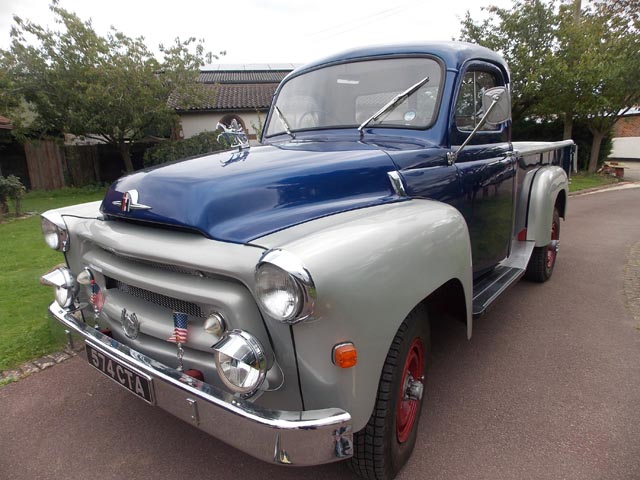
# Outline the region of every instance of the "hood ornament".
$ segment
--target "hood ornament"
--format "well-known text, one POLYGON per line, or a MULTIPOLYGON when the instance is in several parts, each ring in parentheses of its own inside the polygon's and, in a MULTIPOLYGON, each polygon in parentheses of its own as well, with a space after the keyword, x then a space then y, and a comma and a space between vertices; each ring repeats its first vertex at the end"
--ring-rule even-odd
POLYGON ((120 211, 124 213, 128 213, 132 210, 151 210, 152 207, 138 203, 138 190, 130 190, 123 193, 121 201, 114 201, 111 203, 115 206, 119 207, 120 211))
POLYGON ((250 147, 249 141, 246 133, 236 119, 233 119, 228 127, 220 122, 217 123, 216 128, 223 131, 217 136, 217 140, 220 144, 222 139, 232 148, 238 147, 240 152, 241 151, 250 147))

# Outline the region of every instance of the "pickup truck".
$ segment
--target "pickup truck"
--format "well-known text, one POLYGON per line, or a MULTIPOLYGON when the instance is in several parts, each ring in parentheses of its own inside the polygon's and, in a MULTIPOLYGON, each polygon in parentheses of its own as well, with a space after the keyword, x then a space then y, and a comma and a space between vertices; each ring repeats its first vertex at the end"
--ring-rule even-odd
POLYGON ((519 278, 545 282, 553 273, 559 248, 560 221, 567 213, 569 167, 575 148, 572 142, 511 142, 509 69, 500 55, 474 44, 448 42, 365 47, 334 55, 296 69, 277 88, 259 145, 250 147, 239 128, 226 128, 223 135, 234 143, 229 151, 204 155, 123 176, 110 187, 103 201, 48 211, 41 216, 46 244, 64 253, 66 265, 43 275, 42 282, 54 287, 55 299, 48 311, 70 334, 83 339, 89 364, 145 402, 160 407, 213 436, 259 459, 284 465, 314 465, 347 459, 356 473, 370 479, 392 479, 409 459, 415 444, 421 411, 427 397, 431 319, 442 318, 462 321, 470 339, 474 321, 519 278))

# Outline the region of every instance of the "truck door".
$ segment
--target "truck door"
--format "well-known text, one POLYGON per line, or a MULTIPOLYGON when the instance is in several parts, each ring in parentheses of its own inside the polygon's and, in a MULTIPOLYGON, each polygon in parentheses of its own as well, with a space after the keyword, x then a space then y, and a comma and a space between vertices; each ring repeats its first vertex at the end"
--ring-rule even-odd
MULTIPOLYGON (((508 255, 512 234, 515 177, 516 167, 510 140, 510 124, 485 124, 468 145, 459 153, 456 164, 462 196, 457 199, 456 206, 464 216, 470 231, 474 273, 476 277, 489 270, 508 255)), ((493 65, 483 62, 473 62, 467 66, 460 79, 454 107, 453 123, 450 130, 451 148, 455 151, 469 135, 484 114, 482 107, 482 96, 485 90, 494 86, 505 85, 505 79, 501 71, 493 65)))

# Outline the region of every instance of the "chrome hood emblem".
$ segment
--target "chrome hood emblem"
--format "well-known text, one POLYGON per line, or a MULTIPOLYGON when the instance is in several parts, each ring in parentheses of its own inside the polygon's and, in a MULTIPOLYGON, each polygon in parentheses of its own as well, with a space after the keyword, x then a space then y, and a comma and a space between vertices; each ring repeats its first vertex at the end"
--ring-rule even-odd
POLYGON ((130 190, 123 193, 121 201, 113 201, 112 204, 119 207, 121 212, 126 213, 132 210, 151 210, 152 207, 138 203, 138 199, 139 195, 137 190, 130 190))

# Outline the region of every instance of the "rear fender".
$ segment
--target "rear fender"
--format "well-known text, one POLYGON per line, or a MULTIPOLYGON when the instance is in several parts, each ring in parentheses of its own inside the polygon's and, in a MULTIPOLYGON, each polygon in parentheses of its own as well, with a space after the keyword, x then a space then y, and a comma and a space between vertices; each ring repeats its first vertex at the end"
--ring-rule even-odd
MULTIPOLYGON (((542 247, 548 245, 551 240, 551 226, 553 218, 553 211, 558 197, 563 195, 566 201, 568 194, 568 180, 566 172, 561 168, 557 166, 548 166, 539 168, 532 183, 530 195, 527 222, 527 240, 535 241, 535 247, 542 247)), ((564 211, 560 212, 564 217, 564 211)))
POLYGON ((345 408, 352 416, 356 430, 365 426, 373 408, 382 367, 392 341, 400 325, 409 312, 439 287, 452 279, 460 280, 465 292, 468 332, 470 336, 472 281, 471 253, 467 226, 463 218, 455 208, 439 202, 415 199, 408 201, 347 212, 309 222, 259 239, 253 242, 267 248, 281 248, 298 256, 312 275, 318 296, 313 320, 299 323, 292 327, 305 408, 314 409, 321 405, 345 408), (349 369, 340 369, 332 363, 332 347, 346 341, 354 342, 358 353, 358 365, 349 369))

